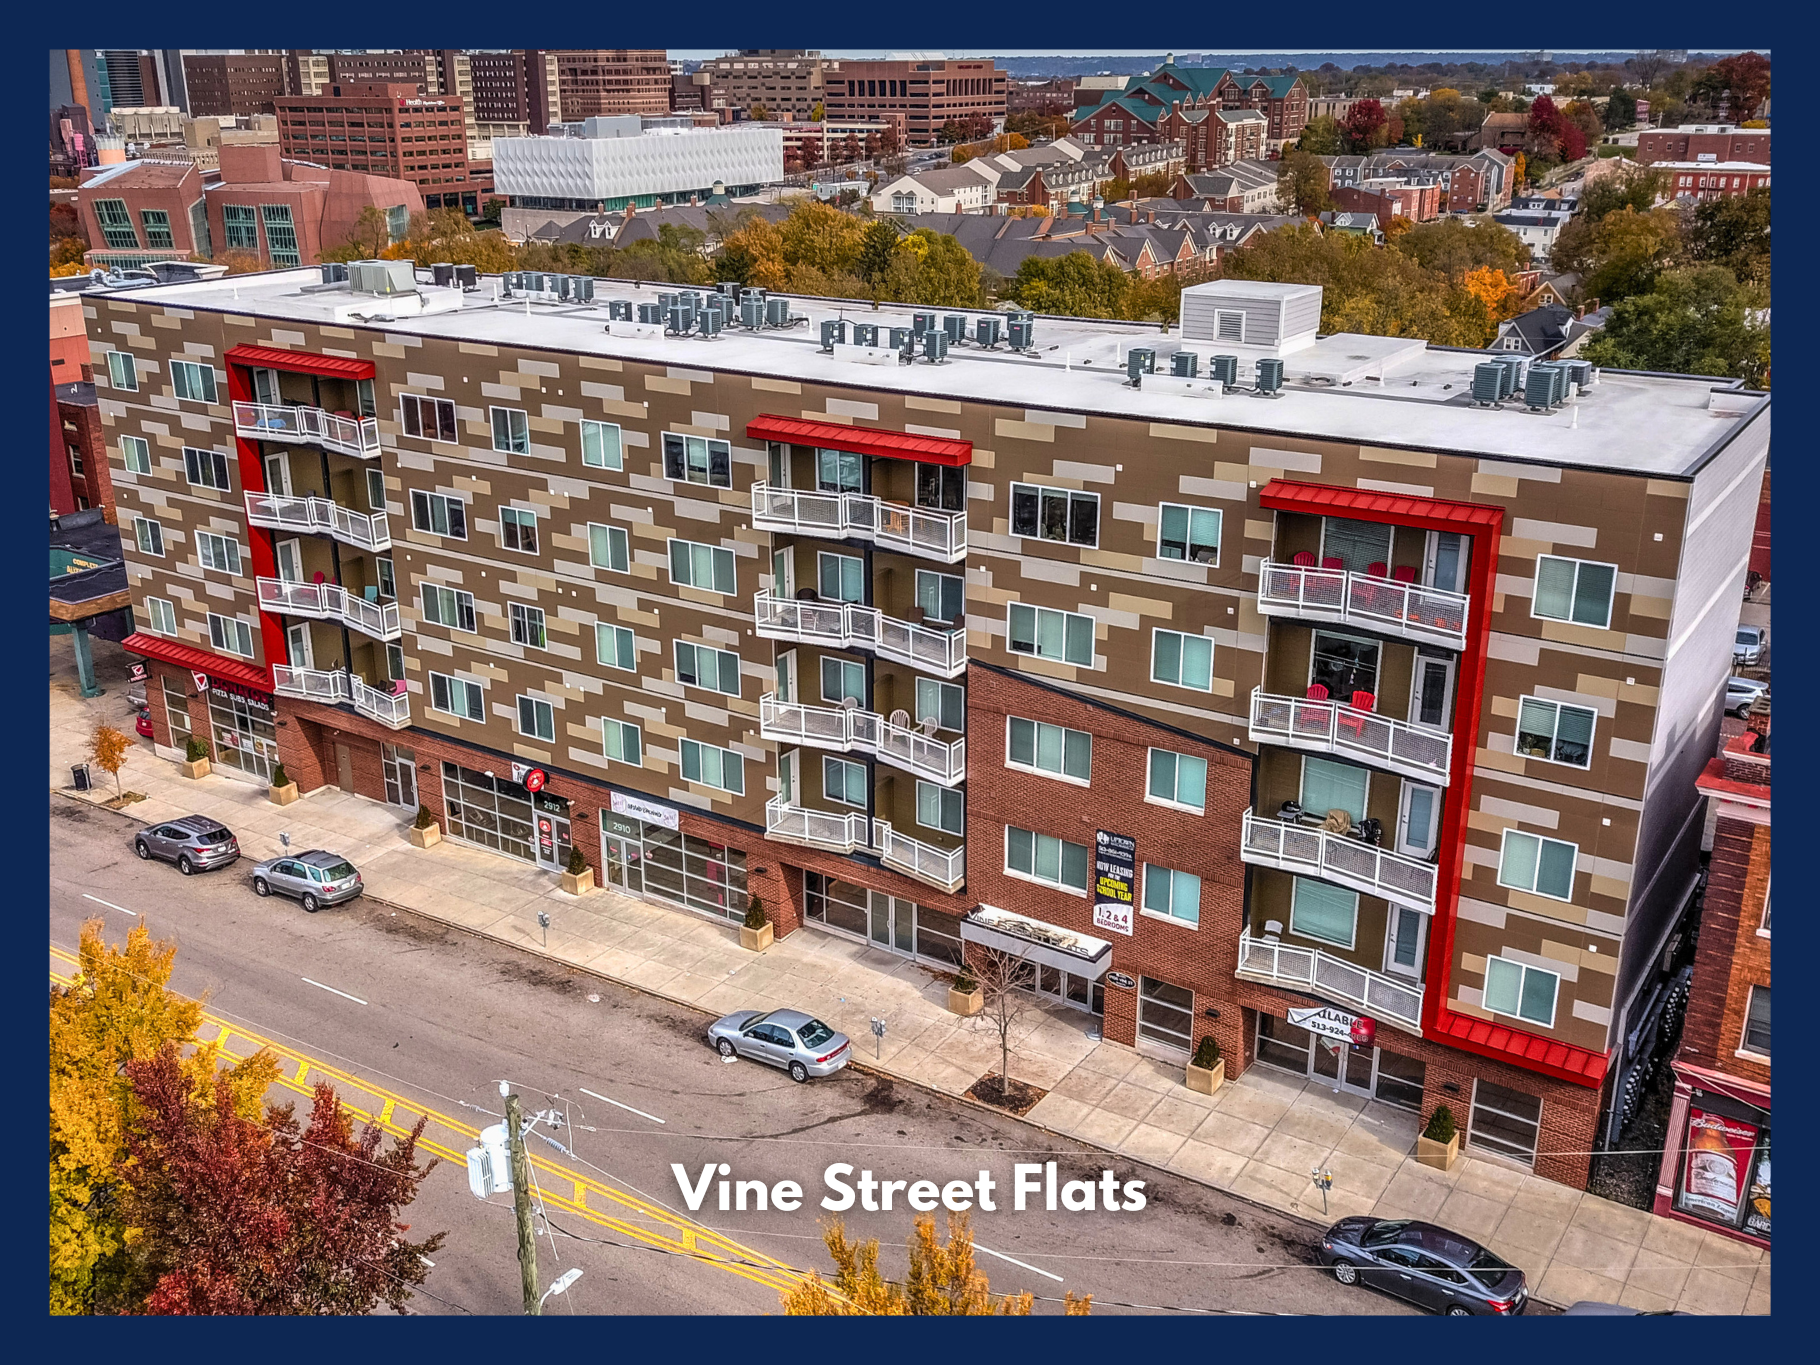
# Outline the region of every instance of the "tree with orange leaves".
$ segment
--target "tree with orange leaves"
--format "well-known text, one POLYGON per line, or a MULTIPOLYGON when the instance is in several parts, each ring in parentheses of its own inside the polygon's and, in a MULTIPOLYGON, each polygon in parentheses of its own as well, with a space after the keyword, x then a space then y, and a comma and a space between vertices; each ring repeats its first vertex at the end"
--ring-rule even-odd
POLYGON ((1500 323, 1517 314, 1525 295, 1516 282, 1509 279, 1502 270, 1489 267, 1479 267, 1466 271, 1461 283, 1465 291, 1484 305, 1493 323, 1500 323))

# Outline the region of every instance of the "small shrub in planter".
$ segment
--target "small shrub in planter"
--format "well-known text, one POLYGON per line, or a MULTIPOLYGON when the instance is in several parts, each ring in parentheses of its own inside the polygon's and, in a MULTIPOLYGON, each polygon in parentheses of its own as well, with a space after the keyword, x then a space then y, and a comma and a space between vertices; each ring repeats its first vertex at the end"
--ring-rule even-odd
POLYGON ((770 946, 774 938, 774 928, 764 914, 763 902, 756 894, 749 898, 748 908, 739 932, 742 946, 749 951, 761 951, 770 946))
POLYGON ((744 919, 745 927, 755 930, 761 929, 768 923, 760 897, 754 896, 749 899, 749 906, 744 919))
POLYGON ((1211 1070, 1221 1059, 1219 1044, 1212 1035, 1207 1035, 1200 1040, 1193 1057, 1193 1065, 1200 1068, 1211 1070))
POLYGON ((1432 1141, 1446 1144, 1457 1135, 1456 1122, 1448 1106, 1440 1105, 1435 1109, 1421 1135, 1432 1141))
POLYGON ((290 779, 283 764, 279 763, 274 767, 270 781, 270 785, 274 787, 284 787, 290 785, 290 779))
POLYGON ((948 1003, 951 1012, 966 1017, 979 1013, 984 1007, 983 993, 979 981, 964 965, 959 971, 950 985, 948 1003))
POLYGON ((186 762, 194 762, 207 760, 211 757, 207 743, 199 738, 192 736, 186 740, 185 755, 186 762))
POLYGON ((1447 1106, 1441 1105, 1436 1108, 1418 1137, 1416 1157, 1419 1163, 1444 1171, 1449 1170, 1458 1158, 1460 1138, 1454 1117, 1447 1106))
POLYGON ((566 869, 570 874, 578 876, 589 869, 581 849, 572 845, 566 869))
POLYGON ((426 829, 435 824, 434 818, 426 804, 420 804, 412 827, 419 829, 426 829))
POLYGON ((441 842, 441 831, 427 805, 420 803, 417 814, 407 832, 407 838, 412 845, 419 848, 427 849, 441 842))
POLYGON ((1185 1084, 1191 1089, 1204 1094, 1213 1094, 1223 1085, 1225 1077, 1223 1060, 1217 1040, 1210 1034, 1201 1039, 1185 1072, 1185 1084))

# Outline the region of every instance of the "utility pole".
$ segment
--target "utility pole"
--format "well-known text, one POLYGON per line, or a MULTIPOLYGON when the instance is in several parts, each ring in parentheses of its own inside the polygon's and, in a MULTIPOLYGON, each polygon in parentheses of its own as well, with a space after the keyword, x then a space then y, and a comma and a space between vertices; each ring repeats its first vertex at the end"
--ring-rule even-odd
POLYGON ((536 1261, 535 1238, 531 1201, 529 1164, 523 1139, 521 1102, 516 1092, 505 1096, 507 1136, 509 1147, 514 1207, 517 1226, 518 1249, 525 1314, 540 1315, 541 1308, 536 1261))

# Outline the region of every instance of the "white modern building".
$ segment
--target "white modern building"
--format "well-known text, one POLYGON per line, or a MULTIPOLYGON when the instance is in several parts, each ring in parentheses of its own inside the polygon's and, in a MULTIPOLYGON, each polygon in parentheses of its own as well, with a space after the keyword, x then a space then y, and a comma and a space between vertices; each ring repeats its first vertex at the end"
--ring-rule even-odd
POLYGON ((707 198, 718 181, 729 195, 748 194, 783 179, 783 135, 775 125, 732 125, 710 128, 692 127, 684 120, 628 115, 590 118, 580 123, 555 125, 549 136, 497 138, 493 142, 495 187, 519 207, 584 211, 688 202, 692 196, 707 198))

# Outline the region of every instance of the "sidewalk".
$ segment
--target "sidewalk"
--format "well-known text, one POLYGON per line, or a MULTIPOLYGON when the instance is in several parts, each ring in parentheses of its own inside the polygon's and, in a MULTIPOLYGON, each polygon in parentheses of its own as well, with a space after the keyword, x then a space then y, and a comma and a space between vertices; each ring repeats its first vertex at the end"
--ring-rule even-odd
MULTIPOLYGON (((1209 1098, 1186 1089, 1181 1068, 1090 1037, 1091 1015, 1032 1007, 1013 1030, 1014 1076, 1049 1092, 1026 1117, 1047 1129, 1319 1223, 1355 1213, 1429 1218, 1477 1239, 1525 1271, 1535 1297, 1563 1307, 1583 1298, 1708 1314, 1770 1312, 1770 1257, 1752 1246, 1545 1181, 1506 1163, 1463 1155, 1450 1173, 1421 1166, 1412 1158, 1418 1116, 1256 1065, 1209 1098), (1325 1212, 1310 1172, 1319 1166, 1334 1177, 1325 1212)), ((577 898, 561 893, 553 876, 499 855, 449 842, 419 851, 404 838, 409 814, 327 787, 284 809, 270 804, 263 788, 219 775, 189 781, 140 738, 122 774, 125 787, 147 794, 126 812, 142 822, 195 812, 214 814, 234 829, 249 860, 273 855, 284 830, 295 848, 326 847, 359 865, 371 896, 709 1012, 791 1005, 817 1014, 852 1036, 863 1065, 956 1096, 999 1063, 997 1034, 982 1018, 960 1019, 946 1010, 946 979, 903 958, 807 926, 757 956, 740 948, 735 924, 602 890, 577 898), (886 1019, 888 1030, 875 1059, 867 1020, 886 1019), (551 916, 547 948, 536 919, 540 909, 551 916)), ((95 663, 107 695, 81 700, 67 641, 54 637, 50 655, 50 786, 63 789, 94 725, 105 719, 131 732, 120 652, 102 645, 95 663)))

